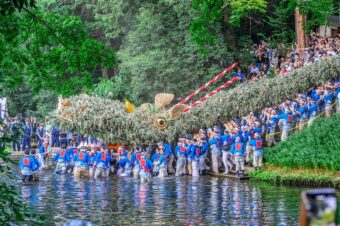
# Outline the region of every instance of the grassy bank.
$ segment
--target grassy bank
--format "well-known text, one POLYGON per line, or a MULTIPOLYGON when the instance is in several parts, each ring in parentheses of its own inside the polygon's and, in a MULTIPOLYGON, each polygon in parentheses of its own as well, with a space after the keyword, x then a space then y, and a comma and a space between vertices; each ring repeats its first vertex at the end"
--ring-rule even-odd
POLYGON ((256 172, 254 171, 250 172, 251 177, 257 180, 272 182, 282 184, 286 184, 312 186, 328 186, 340 188, 340 114, 336 114, 329 118, 320 118, 315 121, 313 125, 300 132, 293 133, 286 141, 280 143, 274 147, 265 149, 264 151, 265 167, 260 171, 256 172))
POLYGON ((284 167, 280 167, 270 166, 266 165, 261 171, 252 171, 249 173, 252 179, 257 180, 265 181, 278 184, 282 184, 302 186, 315 187, 331 187, 340 188, 340 171, 334 171, 323 169, 303 169, 284 167))

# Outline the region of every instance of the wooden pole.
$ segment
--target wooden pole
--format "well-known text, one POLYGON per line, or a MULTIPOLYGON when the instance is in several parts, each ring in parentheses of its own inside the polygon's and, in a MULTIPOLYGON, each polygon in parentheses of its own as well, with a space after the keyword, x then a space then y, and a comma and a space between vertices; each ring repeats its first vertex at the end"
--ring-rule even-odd
POLYGON ((297 42, 297 49, 305 49, 307 46, 307 40, 305 32, 305 15, 301 14, 298 9, 297 7, 295 10, 295 27, 297 42))

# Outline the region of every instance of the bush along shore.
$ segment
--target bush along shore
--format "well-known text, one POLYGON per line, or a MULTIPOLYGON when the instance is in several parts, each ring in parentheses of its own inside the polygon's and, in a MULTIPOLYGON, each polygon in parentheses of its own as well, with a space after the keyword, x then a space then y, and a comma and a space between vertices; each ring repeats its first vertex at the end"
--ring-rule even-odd
POLYGON ((261 171, 254 171, 250 172, 250 176, 254 179, 282 184, 330 187, 340 188, 340 114, 338 113, 329 118, 320 118, 315 121, 313 125, 300 132, 293 134, 285 141, 280 143, 274 147, 264 149, 264 154, 265 164, 261 171))

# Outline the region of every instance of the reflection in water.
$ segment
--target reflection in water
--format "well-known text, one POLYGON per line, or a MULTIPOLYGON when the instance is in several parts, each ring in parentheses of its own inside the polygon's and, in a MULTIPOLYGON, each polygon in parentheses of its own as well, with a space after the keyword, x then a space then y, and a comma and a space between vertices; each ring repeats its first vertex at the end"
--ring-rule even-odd
POLYGON ((76 179, 71 176, 58 176, 51 174, 41 175, 41 180, 38 184, 20 185, 23 198, 32 208, 47 215, 49 223, 61 224, 71 219, 87 220, 100 225, 113 225, 130 224, 139 225, 162 224, 181 225, 185 224, 200 225, 212 224, 243 225, 275 225, 282 223, 289 225, 296 224, 298 220, 299 197, 302 190, 298 188, 278 187, 255 182, 213 178, 208 176, 198 178, 186 177, 154 178, 150 183, 140 184, 138 180, 131 178, 121 178, 113 177, 109 180, 82 180, 76 179))

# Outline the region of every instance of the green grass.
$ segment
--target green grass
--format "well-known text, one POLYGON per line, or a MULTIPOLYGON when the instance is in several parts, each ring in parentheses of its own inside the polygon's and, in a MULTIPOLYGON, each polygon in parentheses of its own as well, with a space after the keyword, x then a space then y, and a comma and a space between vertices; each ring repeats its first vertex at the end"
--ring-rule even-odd
POLYGON ((323 186, 327 187, 331 186, 332 187, 340 188, 340 172, 323 169, 296 169, 280 167, 266 166, 260 171, 252 171, 249 173, 252 178, 256 180, 271 182, 279 184, 301 185, 310 186, 323 186))
POLYGON ((264 153, 264 157, 267 164, 273 166, 294 168, 317 169, 326 169, 334 171, 340 170, 340 114, 336 114, 329 118, 320 118, 315 121, 313 125, 300 132, 293 133, 286 141, 280 143, 274 147, 265 149, 264 153))

